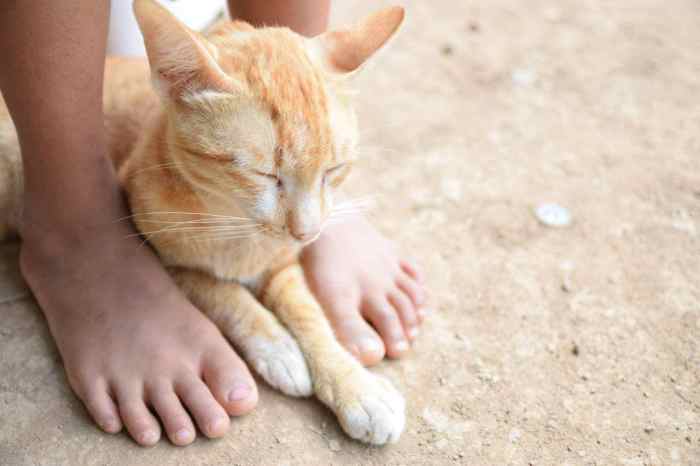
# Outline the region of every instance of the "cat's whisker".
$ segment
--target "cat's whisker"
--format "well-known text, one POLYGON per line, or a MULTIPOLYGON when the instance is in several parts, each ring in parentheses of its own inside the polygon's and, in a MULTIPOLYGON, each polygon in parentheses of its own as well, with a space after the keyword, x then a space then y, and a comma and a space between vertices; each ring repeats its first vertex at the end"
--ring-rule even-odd
POLYGON ((243 217, 238 217, 220 214, 215 214, 204 212, 171 211, 152 211, 150 212, 143 212, 135 214, 129 217, 135 217, 149 215, 192 215, 206 217, 210 217, 232 219, 245 219, 249 220, 249 218, 243 217))
POLYGON ((359 149, 355 149, 354 153, 362 158, 366 158, 367 156, 371 156, 379 154, 397 154, 401 152, 400 150, 390 148, 386 148, 370 146, 371 147, 367 147, 359 149))
POLYGON ((176 162, 171 162, 173 161, 165 163, 157 164, 150 166, 138 169, 128 173, 127 172, 126 179, 131 179, 138 175, 143 174, 143 172, 161 169, 164 168, 172 168, 180 165, 176 162))
POLYGON ((335 207, 340 207, 350 205, 365 204, 374 203, 374 196, 363 196, 360 197, 349 199, 342 201, 336 204, 335 207))
POLYGON ((177 228, 176 225, 152 231, 137 233, 128 236, 140 236, 151 237, 160 234, 169 233, 176 234, 174 233, 197 232, 212 232, 223 231, 227 232, 242 231, 250 231, 248 230, 259 228, 260 224, 253 224, 249 225, 231 225, 225 226, 203 227, 183 227, 177 228))
MULTIPOLYGON (((154 211, 150 212, 142 212, 133 214, 116 219, 114 223, 149 216, 163 216, 186 215, 201 217, 209 217, 215 219, 238 220, 244 220, 249 221, 253 219, 245 217, 240 217, 202 212, 167 211, 154 211)), ((194 219, 197 220, 207 220, 205 219, 194 219)), ((144 219, 139 221, 145 221, 144 219)))
MULTIPOLYGON (((234 223, 230 220, 222 219, 203 219, 180 221, 175 221, 153 220, 144 219, 138 221, 141 223, 166 224, 177 225, 229 225, 227 224, 236 225, 245 225, 238 223, 239 224, 234 223)), ((240 220, 236 219, 233 221, 243 221, 243 219, 240 220)))
POLYGON ((332 210, 342 210, 350 208, 369 208, 374 206, 374 201, 358 201, 343 203, 334 206, 332 210))
POLYGON ((369 211, 374 204, 370 202, 347 202, 334 206, 330 213, 331 216, 339 214, 348 213, 360 213, 364 212, 369 211))
POLYGON ((185 239, 189 240, 210 241, 215 241, 228 239, 232 240, 237 239, 253 238, 265 231, 264 227, 256 230, 248 232, 232 233, 223 233, 211 235, 199 234, 201 235, 193 235, 185 239))
MULTIPOLYGON (((187 241, 205 241, 229 239, 231 240, 236 239, 254 238, 265 230, 263 227, 258 230, 253 230, 248 232, 228 233, 221 233, 214 235, 207 235, 203 233, 184 236, 180 235, 166 240, 161 243, 164 245, 176 243, 181 243, 187 241)), ((150 238, 145 236, 142 245, 148 242, 150 238)))
POLYGON ((355 217, 359 217, 363 216, 367 212, 363 211, 352 211, 348 212, 344 212, 334 213, 330 215, 329 214, 329 218, 340 218, 355 217))
POLYGON ((356 217, 360 217, 364 215, 366 211, 352 211, 348 212, 344 212, 336 213, 329 215, 329 218, 334 218, 332 219, 339 218, 356 217))

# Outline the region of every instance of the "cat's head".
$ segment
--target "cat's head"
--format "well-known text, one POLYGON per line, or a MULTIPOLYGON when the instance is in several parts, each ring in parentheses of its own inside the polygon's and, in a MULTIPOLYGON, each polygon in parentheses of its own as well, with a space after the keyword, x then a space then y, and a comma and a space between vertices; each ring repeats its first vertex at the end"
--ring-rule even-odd
POLYGON ((166 106, 171 132, 169 146, 177 155, 179 168, 192 185, 222 202, 229 201, 273 235, 289 235, 304 243, 316 237, 333 208, 333 193, 349 172, 354 158, 357 130, 348 80, 397 31, 405 12, 399 7, 386 9, 369 16, 353 27, 327 32, 309 40, 285 28, 256 29, 242 22, 226 22, 216 27, 205 36, 190 30, 152 0, 135 0, 134 9, 144 37, 154 83, 166 106))

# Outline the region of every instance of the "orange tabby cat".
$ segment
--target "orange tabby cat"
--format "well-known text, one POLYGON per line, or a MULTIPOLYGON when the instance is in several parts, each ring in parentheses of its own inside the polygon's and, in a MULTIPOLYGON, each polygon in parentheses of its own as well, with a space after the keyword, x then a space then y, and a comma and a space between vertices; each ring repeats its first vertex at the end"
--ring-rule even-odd
MULTIPOLYGON (((388 381, 369 372, 337 342, 322 310, 307 287, 297 257, 302 246, 314 240, 333 213, 335 192, 352 167, 356 138, 356 121, 350 100, 349 79, 395 32, 404 18, 403 8, 395 7, 373 14, 353 28, 329 32, 309 40, 285 28, 256 29, 243 22, 224 22, 204 36, 190 30, 152 0, 135 0, 134 7, 146 44, 155 94, 148 85, 145 63, 126 60, 107 61, 105 93, 106 124, 111 154, 127 194, 137 228, 145 236, 188 296, 240 350, 245 358, 269 384, 292 396, 315 395, 335 413, 345 431, 353 438, 378 445, 396 441, 404 428, 404 400, 388 381)), ((17 140, 6 112, 0 107, 0 213, 11 222, 0 226, 0 235, 20 217, 21 165, 17 140)))

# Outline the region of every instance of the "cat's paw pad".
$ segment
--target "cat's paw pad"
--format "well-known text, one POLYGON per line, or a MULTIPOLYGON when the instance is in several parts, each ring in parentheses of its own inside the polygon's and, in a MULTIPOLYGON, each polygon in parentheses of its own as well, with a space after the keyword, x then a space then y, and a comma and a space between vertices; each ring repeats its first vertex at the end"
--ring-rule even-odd
POLYGON ((296 342, 290 336, 285 336, 276 340, 258 339, 250 346, 247 352, 247 359, 256 371, 268 384, 286 394, 292 396, 306 397, 313 394, 312 380, 304 357, 296 342))
POLYGON ((341 425, 348 435, 355 439, 371 444, 380 445, 397 442, 405 426, 405 402, 403 397, 393 386, 389 381, 381 377, 368 373, 369 379, 357 385, 356 393, 346 393, 341 395, 336 412, 341 425))

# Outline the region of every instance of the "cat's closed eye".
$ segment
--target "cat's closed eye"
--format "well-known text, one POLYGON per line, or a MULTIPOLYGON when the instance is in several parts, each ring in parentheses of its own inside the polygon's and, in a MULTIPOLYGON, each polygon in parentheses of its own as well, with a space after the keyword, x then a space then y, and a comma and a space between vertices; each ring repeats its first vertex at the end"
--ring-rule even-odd
POLYGON ((275 174, 271 173, 268 173, 256 170, 255 173, 260 176, 266 178, 275 183, 276 183, 277 187, 280 188, 284 185, 280 177, 275 174))
POLYGON ((326 170, 324 177, 326 178, 338 172, 347 165, 344 163, 342 163, 337 165, 326 170))
POLYGON ((330 168, 324 173, 323 178, 323 182, 336 186, 344 179, 348 172, 349 171, 344 169, 349 167, 349 163, 342 163, 330 168))

